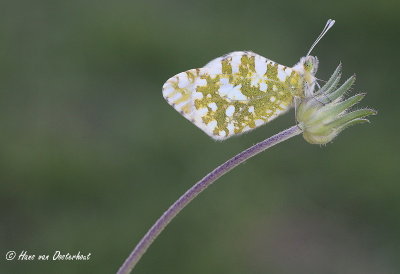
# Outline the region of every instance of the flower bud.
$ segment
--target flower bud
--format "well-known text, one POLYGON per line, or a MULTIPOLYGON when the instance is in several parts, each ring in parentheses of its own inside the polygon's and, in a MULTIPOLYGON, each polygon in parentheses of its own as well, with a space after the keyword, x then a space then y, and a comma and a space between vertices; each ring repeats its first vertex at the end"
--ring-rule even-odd
POLYGON ((355 76, 351 77, 337 89, 341 76, 341 65, 339 65, 326 84, 311 96, 301 99, 296 109, 296 115, 299 126, 303 131, 303 136, 308 143, 315 144, 325 144, 333 140, 341 131, 350 126, 361 123, 370 122, 364 117, 378 113, 374 110, 370 109, 361 109, 349 112, 351 107, 363 99, 366 94, 358 94, 344 100, 344 95, 351 87, 355 80, 355 76))

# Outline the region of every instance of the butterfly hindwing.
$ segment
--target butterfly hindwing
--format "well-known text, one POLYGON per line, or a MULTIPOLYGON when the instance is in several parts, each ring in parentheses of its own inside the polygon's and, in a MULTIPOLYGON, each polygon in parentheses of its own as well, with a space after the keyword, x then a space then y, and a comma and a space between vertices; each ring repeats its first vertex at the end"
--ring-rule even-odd
POLYGON ((249 131, 270 121, 292 106, 294 90, 300 88, 300 76, 298 72, 290 68, 283 66, 252 52, 234 52, 215 59, 202 68, 189 70, 178 74, 168 80, 163 87, 164 98, 181 114, 214 139, 221 140, 249 131))

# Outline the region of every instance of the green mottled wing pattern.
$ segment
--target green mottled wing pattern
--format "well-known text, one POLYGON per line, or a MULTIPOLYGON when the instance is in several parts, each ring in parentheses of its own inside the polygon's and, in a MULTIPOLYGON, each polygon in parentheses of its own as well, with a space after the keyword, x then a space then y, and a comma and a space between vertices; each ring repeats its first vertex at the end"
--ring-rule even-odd
POLYGON ((213 60, 202 68, 189 70, 176 75, 168 80, 163 87, 163 95, 167 102, 171 105, 185 117, 214 139, 221 140, 243 133, 265 124, 289 109, 292 105, 294 96, 303 94, 303 78, 300 72, 292 68, 283 66, 252 52, 234 52, 213 60))

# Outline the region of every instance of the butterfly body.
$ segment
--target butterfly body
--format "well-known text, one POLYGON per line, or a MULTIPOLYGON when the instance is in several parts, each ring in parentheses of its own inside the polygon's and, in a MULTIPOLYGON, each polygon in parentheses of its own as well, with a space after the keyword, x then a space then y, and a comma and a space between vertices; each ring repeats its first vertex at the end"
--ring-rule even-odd
POLYGON ((188 70, 171 77, 163 86, 163 95, 167 102, 194 124, 214 139, 221 140, 244 133, 269 122, 286 111, 297 102, 296 98, 307 98, 313 96, 316 79, 315 75, 318 68, 318 59, 310 54, 313 48, 336 21, 329 19, 323 30, 311 47, 306 56, 301 58, 299 62, 292 67, 286 67, 250 51, 236 51, 215 59, 201 68, 188 70))

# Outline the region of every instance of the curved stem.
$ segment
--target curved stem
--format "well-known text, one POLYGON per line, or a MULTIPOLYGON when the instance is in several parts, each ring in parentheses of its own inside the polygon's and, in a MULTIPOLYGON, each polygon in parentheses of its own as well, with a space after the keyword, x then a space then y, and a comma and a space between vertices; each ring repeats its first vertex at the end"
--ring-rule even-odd
POLYGON ((228 172, 241 163, 263 151, 283 141, 302 133, 302 130, 296 125, 281 132, 263 141, 256 144, 233 157, 215 169, 194 185, 175 202, 164 213, 149 230, 140 241, 118 271, 117 274, 129 274, 136 264, 152 243, 175 216, 199 194, 220 177, 228 172))

